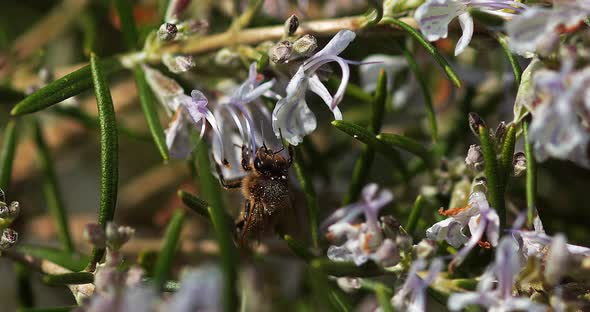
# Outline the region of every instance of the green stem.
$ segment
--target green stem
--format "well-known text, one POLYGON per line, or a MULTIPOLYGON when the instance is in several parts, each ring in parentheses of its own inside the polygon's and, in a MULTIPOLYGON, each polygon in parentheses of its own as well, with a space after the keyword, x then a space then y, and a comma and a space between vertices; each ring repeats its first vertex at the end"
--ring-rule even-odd
POLYGON ((0 189, 5 191, 9 188, 11 179, 13 162, 15 154, 18 137, 17 120, 10 120, 6 126, 4 130, 4 135, 2 143, 2 147, 0 151, 0 189))
POLYGON ((508 39, 506 35, 498 34, 497 33, 496 38, 501 46, 503 51, 507 58, 511 66, 514 76, 514 81, 517 89, 518 87, 519 89, 522 75, 522 70, 515 55, 511 51, 508 45, 508 39))
POLYGON ((394 25, 400 28, 410 35, 414 39, 421 45, 425 48, 428 53, 434 58, 437 63, 441 66, 448 77, 458 89, 461 87, 461 82, 458 76, 446 60, 430 42, 423 37, 423 35, 406 23, 399 19, 388 17, 384 17, 379 24, 389 24, 394 25))
POLYGON ((72 272, 74 273, 55 274, 47 275, 43 276, 43 282, 49 285, 55 286, 62 285, 75 285, 93 283, 94 279, 94 274, 89 272, 72 272))
POLYGON ((317 201, 317 197, 311 180, 311 176, 306 170, 303 161, 302 153, 300 148, 295 148, 295 155, 293 164, 297 178, 305 195, 305 199, 310 222, 309 223, 311 239, 312 239, 312 245, 315 249, 319 247, 319 209, 317 201))
POLYGON ((411 53, 404 47, 402 47, 402 50, 410 68, 411 69, 419 84, 423 94, 427 116, 430 124, 431 130, 431 136, 434 143, 438 140, 438 129, 435 112, 433 104, 432 99, 425 77, 415 59, 411 53))
POLYGON ((529 121, 525 120, 522 124, 523 128, 525 150, 527 170, 526 171, 526 188, 527 210, 527 227, 531 229, 533 228, 533 224, 534 216, 536 208, 536 188, 537 190, 536 181, 536 162, 533 151, 533 148, 529 138, 529 121))
MULTIPOLYGON (((366 145, 362 148, 360 156, 356 162, 348 192, 344 198, 343 205, 347 205, 352 202, 357 200, 362 190, 363 185, 365 184, 368 178, 373 161, 374 163, 375 152, 374 147, 366 145)), ((381 70, 378 77, 375 95, 372 97, 371 104, 371 121, 367 130, 373 134, 377 134, 381 129, 382 124, 385 113, 385 107, 387 95, 387 76, 384 70, 381 70)))
POLYGON ((29 308, 34 306, 34 295, 32 287, 31 278, 31 273, 28 267, 21 263, 14 263, 14 265, 17 281, 17 288, 18 304, 19 308, 29 308))
POLYGON ((50 212, 55 222, 59 238, 65 250, 69 252, 74 252, 74 246, 70 235, 64 202, 59 185, 49 150, 44 138, 40 124, 37 120, 33 120, 32 124, 34 128, 35 139, 39 155, 39 162, 44 178, 44 188, 45 199, 50 212))
POLYGON ((169 153, 166 142, 164 131, 159 119, 157 109, 154 103, 154 97, 145 79, 145 75, 140 66, 136 66, 133 70, 138 91, 141 107, 153 139, 164 161, 169 160, 169 153))
POLYGON ((488 199, 492 208, 497 210, 500 220, 500 234, 506 225, 506 215, 502 183, 499 176, 498 167, 495 150, 490 138, 487 127, 479 126, 479 135, 484 157, 485 168, 484 170, 488 186, 488 199))
POLYGON ((231 234, 233 232, 226 222, 226 215, 223 204, 219 183, 211 173, 211 169, 207 145, 202 140, 197 147, 196 154, 201 189, 202 193, 209 205, 208 211, 213 224, 219 247, 224 278, 223 294, 224 302, 224 310, 227 312, 233 312, 237 310, 239 306, 236 284, 238 279, 237 275, 238 263, 239 260, 235 246, 232 241, 231 234))

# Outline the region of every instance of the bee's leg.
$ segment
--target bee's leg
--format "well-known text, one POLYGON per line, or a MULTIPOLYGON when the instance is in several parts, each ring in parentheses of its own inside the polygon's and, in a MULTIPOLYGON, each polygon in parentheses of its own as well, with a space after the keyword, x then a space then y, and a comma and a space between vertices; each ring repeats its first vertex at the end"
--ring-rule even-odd
POLYGON ((294 149, 292 145, 289 145, 288 148, 288 156, 289 154, 288 163, 289 167, 290 167, 293 161, 294 153, 294 149))
POLYGON ((251 170, 250 163, 250 157, 251 157, 249 149, 245 146, 247 145, 242 145, 241 150, 241 158, 242 156, 241 163, 242 167, 245 171, 249 171, 251 170))
POLYGON ((230 180, 226 180, 223 176, 222 171, 220 165, 216 163, 215 165, 216 169, 221 185, 226 189, 230 189, 237 188, 241 187, 241 178, 230 180))
POLYGON ((242 220, 236 225, 241 224, 240 236, 239 243, 240 246, 246 246, 247 242, 248 234, 249 233, 252 219, 252 214, 250 210, 251 206, 250 200, 246 200, 244 206, 244 215, 242 220))

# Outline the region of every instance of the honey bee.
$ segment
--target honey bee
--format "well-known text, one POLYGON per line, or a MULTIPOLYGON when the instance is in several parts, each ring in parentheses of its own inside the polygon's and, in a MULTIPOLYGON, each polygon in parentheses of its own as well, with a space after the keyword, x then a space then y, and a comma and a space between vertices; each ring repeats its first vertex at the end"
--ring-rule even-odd
POLYGON ((264 145, 257 149, 252 161, 250 155, 250 149, 242 144, 241 153, 241 166, 248 174, 242 178, 231 180, 225 180, 222 174, 220 166, 216 166, 221 185, 226 189, 241 188, 242 193, 245 198, 245 202, 239 218, 235 224, 236 235, 239 235, 238 244, 244 247, 250 235, 255 235, 259 240, 261 235, 274 229, 279 215, 291 207, 287 177, 293 158, 293 149, 290 145, 288 149, 289 155, 288 160, 280 154, 283 149, 275 152, 264 145))

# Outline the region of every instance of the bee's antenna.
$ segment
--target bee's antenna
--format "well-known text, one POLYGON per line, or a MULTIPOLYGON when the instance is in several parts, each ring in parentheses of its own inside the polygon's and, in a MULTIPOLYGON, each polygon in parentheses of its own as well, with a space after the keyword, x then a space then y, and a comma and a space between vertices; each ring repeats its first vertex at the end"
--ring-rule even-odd
POLYGON ((262 139, 263 147, 266 150, 264 151, 268 151, 268 149, 265 143, 264 129, 263 125, 263 121, 264 120, 260 119, 260 130, 262 139))

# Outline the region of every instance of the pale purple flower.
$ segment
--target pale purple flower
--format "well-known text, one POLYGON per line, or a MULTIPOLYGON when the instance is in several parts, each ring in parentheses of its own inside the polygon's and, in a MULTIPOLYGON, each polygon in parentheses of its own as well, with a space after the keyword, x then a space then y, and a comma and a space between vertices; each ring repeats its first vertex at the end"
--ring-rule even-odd
MULTIPOLYGON (((538 215, 534 220, 534 230, 513 230, 512 233, 519 245, 519 252, 524 259, 528 259, 530 257, 535 257, 541 259, 545 258, 547 252, 547 248, 552 244, 554 238, 546 234, 541 221, 538 215)), ((590 248, 571 244, 566 244, 567 252, 572 255, 590 256, 590 248)))
POLYGON ((533 120, 530 126, 530 139, 533 143, 536 157, 539 161, 543 161, 550 157, 569 160, 583 167, 590 168, 590 161, 587 154, 587 149, 590 138, 590 130, 588 126, 590 119, 590 98, 588 90, 590 86, 590 67, 579 71, 573 71, 573 63, 572 59, 565 59, 560 71, 538 70, 533 77, 535 90, 540 100, 531 112, 533 116, 533 120))
POLYGON ((211 265, 207 265, 196 269, 185 270, 182 275, 180 283, 180 289, 174 294, 170 300, 161 311, 189 312, 194 311, 204 311, 211 312, 223 310, 221 290, 222 288, 222 276, 219 268, 211 265))
POLYGON ((475 292, 455 293, 450 296, 447 302, 448 308, 452 311, 457 311, 462 310, 469 305, 479 305, 488 309, 488 311, 546 311, 547 307, 541 304, 532 302, 529 298, 513 296, 512 291, 516 275, 520 272, 522 265, 518 252, 518 247, 511 237, 504 237, 500 242, 496 250, 495 261, 486 271, 482 276, 475 292), (497 287, 493 289, 494 281, 497 281, 497 287))
MULTIPOLYGON (((159 71, 144 65, 143 67, 145 74, 146 81, 160 102, 172 118, 168 128, 165 130, 166 136, 166 143, 171 156, 178 159, 183 159, 188 157, 194 148, 191 138, 191 132, 192 128, 200 129, 200 138, 204 136, 207 122, 210 125, 215 135, 219 138, 221 137, 218 123, 213 114, 208 107, 208 100, 202 92, 198 90, 193 90, 190 96, 186 95, 183 88, 174 80, 164 75, 159 71)), ((222 146, 219 146, 220 150, 216 152, 221 155, 225 154, 222 146)))
POLYGON ((331 110, 336 120, 342 120, 342 114, 337 106, 342 100, 349 79, 350 73, 347 61, 338 56, 350 43, 356 37, 355 33, 349 30, 343 30, 336 34, 332 40, 320 51, 305 61, 291 79, 286 89, 286 96, 277 102, 272 115, 272 124, 275 135, 286 139, 292 146, 300 143, 304 136, 314 131, 317 125, 316 118, 309 108, 305 98, 308 89, 322 98, 331 110), (341 83, 335 95, 332 96, 316 74, 320 67, 331 62, 337 62, 342 70, 342 76, 341 83))
POLYGON ((531 7, 524 10, 521 15, 515 17, 505 25, 510 41, 510 48, 517 53, 530 58, 536 51, 542 54, 548 54, 553 51, 559 42, 559 38, 560 34, 570 31, 583 23, 583 21, 590 13, 590 2, 584 0, 575 1, 555 1, 554 8, 531 7))
POLYGON ((251 63, 249 70, 249 77, 239 86, 230 88, 231 95, 220 97, 214 111, 215 117, 219 122, 221 136, 213 140, 214 156, 218 163, 225 159, 228 165, 221 168, 226 179, 231 179, 245 174, 241 168, 241 146, 246 146, 250 151, 250 155, 254 154, 258 146, 264 144, 273 147, 281 144, 273 135, 270 126, 270 113, 266 107, 257 100, 262 96, 273 96, 271 89, 275 83, 274 79, 263 83, 263 77, 256 72, 256 63, 251 63), (223 149, 214 148, 222 145, 223 149), (226 155, 220 155, 223 150, 226 155))
POLYGON ((370 259, 385 265, 392 265, 399 261, 398 246, 389 238, 384 239, 380 223, 378 217, 379 210, 393 200, 393 194, 387 190, 383 190, 379 192, 377 184, 372 183, 364 187, 362 194, 362 199, 358 202, 344 207, 337 210, 324 221, 322 228, 327 227, 327 237, 332 240, 344 240, 344 243, 338 246, 332 244, 328 249, 327 255, 330 259, 336 261, 353 261, 356 265, 361 265, 370 259), (362 214, 365 216, 365 222, 358 224, 350 223, 362 214))
POLYGON ((435 41, 448 36, 448 25, 454 18, 458 17, 463 33, 456 46, 455 51, 455 55, 462 53, 471 40, 474 29, 473 19, 468 12, 469 8, 475 8, 484 12, 507 18, 512 17, 514 14, 507 11, 521 12, 526 6, 520 2, 508 0, 426 0, 416 11, 414 16, 419 26, 421 31, 429 41, 435 41))
POLYGON ((429 286, 443 269, 443 261, 439 258, 435 258, 431 263, 428 271, 425 277, 421 278, 418 274, 419 271, 423 271, 426 267, 427 264, 425 260, 421 259, 415 260, 410 268, 408 275, 402 287, 399 289, 391 300, 392 305, 398 310, 412 312, 421 312, 426 311, 426 292, 429 286))
POLYGON ((477 207, 479 214, 470 218, 468 224, 471 236, 462 249, 458 251, 451 262, 450 266, 459 265, 469 253, 483 239, 484 233, 491 246, 495 247, 498 243, 499 235, 499 217, 495 210, 489 206, 489 204, 483 192, 475 192, 470 195, 469 204, 472 207, 477 207))
POLYGON ((486 196, 479 192, 475 192, 470 195, 468 205, 465 209, 459 208, 459 212, 441 221, 436 223, 426 230, 426 235, 428 239, 439 241, 445 240, 452 246, 456 248, 460 247, 468 241, 469 237, 464 234, 464 230, 468 225, 472 218, 476 218, 480 215, 479 206, 479 199, 483 196, 484 200, 486 196))

